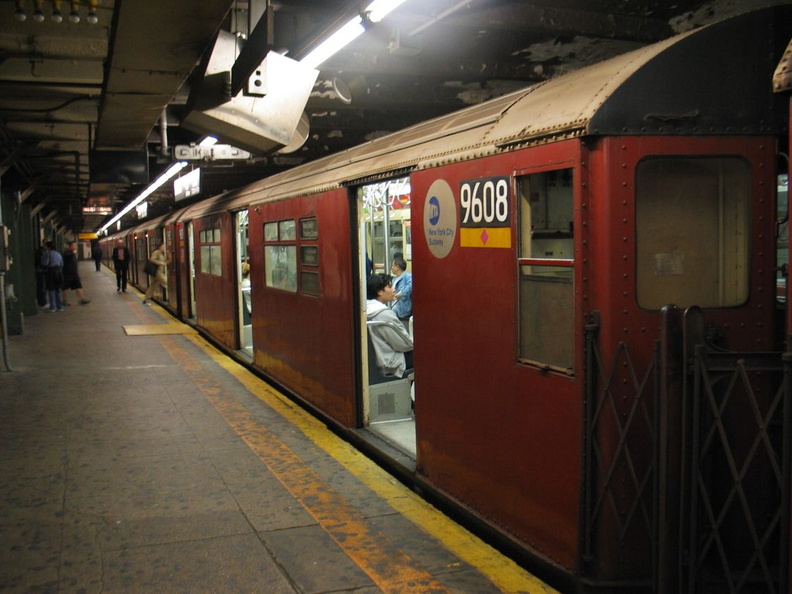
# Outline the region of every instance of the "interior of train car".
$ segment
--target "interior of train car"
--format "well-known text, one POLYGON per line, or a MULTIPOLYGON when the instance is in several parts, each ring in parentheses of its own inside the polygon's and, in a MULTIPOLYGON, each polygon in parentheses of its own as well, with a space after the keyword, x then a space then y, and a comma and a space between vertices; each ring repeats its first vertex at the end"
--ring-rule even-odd
MULTIPOLYGON (((358 226, 360 251, 359 256, 359 270, 366 272, 360 279, 360 302, 366 304, 366 281, 369 274, 393 274, 392 265, 395 259, 402 259, 406 264, 406 274, 413 275, 411 220, 411 193, 409 176, 362 185, 357 191, 358 226)), ((377 355, 369 335, 370 322, 362 315, 361 339, 363 360, 362 375, 364 417, 370 430, 414 458, 416 454, 415 421, 413 412, 416 388, 414 378, 415 369, 409 369, 405 377, 383 374, 377 363, 377 355)), ((407 332, 413 337, 414 321, 412 315, 403 321, 407 332)))

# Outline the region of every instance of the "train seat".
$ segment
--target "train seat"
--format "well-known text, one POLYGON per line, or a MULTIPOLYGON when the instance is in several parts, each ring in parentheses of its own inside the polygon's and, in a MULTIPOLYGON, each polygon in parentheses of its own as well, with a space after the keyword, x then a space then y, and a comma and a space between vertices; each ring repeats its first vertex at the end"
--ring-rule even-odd
POLYGON ((369 419, 371 423, 386 421, 401 420, 411 418, 412 404, 412 383, 413 371, 408 369, 403 378, 392 375, 385 375, 376 363, 376 356, 372 342, 367 340, 368 347, 369 412, 369 419))

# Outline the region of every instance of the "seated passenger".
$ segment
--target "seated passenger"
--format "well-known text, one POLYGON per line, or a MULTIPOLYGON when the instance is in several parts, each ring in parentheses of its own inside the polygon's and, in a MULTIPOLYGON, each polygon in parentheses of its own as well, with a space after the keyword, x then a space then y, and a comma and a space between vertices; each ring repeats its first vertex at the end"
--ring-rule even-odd
POLYGON ((376 355, 377 363, 384 375, 394 375, 398 377, 403 377, 405 370, 412 367, 412 357, 413 343, 411 338, 404 326, 393 312, 387 305, 394 299, 394 292, 388 275, 382 274, 373 274, 367 281, 367 305, 366 309, 369 337, 376 355))

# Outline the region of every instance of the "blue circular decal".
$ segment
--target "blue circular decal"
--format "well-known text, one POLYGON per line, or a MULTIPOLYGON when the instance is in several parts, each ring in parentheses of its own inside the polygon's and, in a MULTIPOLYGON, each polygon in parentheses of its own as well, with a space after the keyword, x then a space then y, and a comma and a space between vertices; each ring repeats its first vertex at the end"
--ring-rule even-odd
POLYGON ((447 256, 450 252, 456 240, 458 222, 454 194, 449 184, 445 180, 439 179, 432 183, 426 195, 424 206, 424 236, 430 251, 435 257, 441 259, 447 256))
POLYGON ((435 196, 431 196, 428 202, 430 212, 429 221, 430 225, 435 226, 438 224, 440 217, 440 204, 438 198, 435 196))

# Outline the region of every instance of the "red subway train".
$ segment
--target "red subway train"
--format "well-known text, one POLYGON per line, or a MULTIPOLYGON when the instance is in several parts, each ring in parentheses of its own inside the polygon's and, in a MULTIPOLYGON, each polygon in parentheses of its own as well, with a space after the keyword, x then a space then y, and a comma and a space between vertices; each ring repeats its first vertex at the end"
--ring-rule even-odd
POLYGON ((788 98, 772 92, 772 75, 792 34, 792 11, 788 5, 743 14, 379 139, 186 207, 103 239, 106 245, 122 239, 133 252, 132 283, 145 290, 144 262, 157 243, 164 242, 169 259, 167 288, 155 297, 175 316, 192 324, 224 350, 271 380, 355 443, 564 591, 641 592, 786 592, 789 584, 790 482, 792 431, 789 368, 783 271, 788 256, 787 197, 788 98), (414 344, 407 372, 388 375, 372 345, 366 286, 371 275, 390 274, 395 259, 403 259, 412 278, 412 311, 402 321, 414 344))

